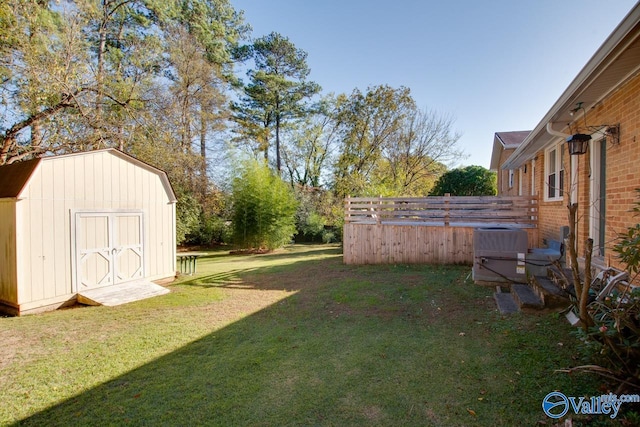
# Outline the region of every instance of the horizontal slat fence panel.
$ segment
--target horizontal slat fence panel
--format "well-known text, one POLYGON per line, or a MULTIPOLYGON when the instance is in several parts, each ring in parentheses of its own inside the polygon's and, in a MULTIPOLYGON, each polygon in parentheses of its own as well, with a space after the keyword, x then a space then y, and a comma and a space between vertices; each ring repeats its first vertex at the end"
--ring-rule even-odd
POLYGON ((512 225, 516 224, 522 227, 537 227, 537 197, 524 196, 510 197, 487 196, 473 197, 459 197, 443 196, 441 197, 409 198, 345 198, 345 223, 361 223, 366 224, 392 222, 395 226, 404 221, 408 223, 422 222, 455 226, 468 226, 469 222, 512 225))
POLYGON ((473 230, 478 227, 515 227, 527 230, 530 248, 538 241, 537 218, 537 197, 453 197, 445 196, 420 198, 346 198, 345 203, 345 221, 343 237, 344 247, 344 263, 349 264, 384 264, 407 263, 458 264, 473 264, 473 230))

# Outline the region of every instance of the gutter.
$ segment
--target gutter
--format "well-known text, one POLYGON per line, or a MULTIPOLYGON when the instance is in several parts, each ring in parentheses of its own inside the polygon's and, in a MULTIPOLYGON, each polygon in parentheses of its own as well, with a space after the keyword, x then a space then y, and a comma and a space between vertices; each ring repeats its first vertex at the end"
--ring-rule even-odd
POLYGON ((553 124, 552 122, 548 122, 546 126, 546 130, 548 134, 566 139, 567 138, 571 136, 571 135, 560 132, 553 129, 553 124))
POLYGON ((565 90, 547 113, 530 134, 501 167, 501 169, 516 169, 533 157, 537 151, 543 148, 547 141, 544 137, 545 133, 566 138, 565 134, 558 135, 549 125, 559 112, 568 108, 573 102, 603 71, 600 67, 608 68, 616 58, 611 56, 615 50, 628 35, 633 35, 634 30, 637 34, 637 26, 640 21, 640 2, 638 2, 609 36, 591 58, 565 90))

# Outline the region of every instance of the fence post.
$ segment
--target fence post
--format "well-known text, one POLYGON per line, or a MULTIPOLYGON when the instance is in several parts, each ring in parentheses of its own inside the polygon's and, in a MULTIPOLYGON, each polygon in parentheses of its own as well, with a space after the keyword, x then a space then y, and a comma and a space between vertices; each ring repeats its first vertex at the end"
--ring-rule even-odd
POLYGON ((350 195, 347 195, 345 199, 344 200, 344 217, 345 223, 348 223, 349 222, 350 214, 349 215, 350 209, 350 195))
POLYGON ((450 225, 450 210, 449 212, 450 206, 450 193, 445 193, 445 208, 444 223, 445 227, 450 225))

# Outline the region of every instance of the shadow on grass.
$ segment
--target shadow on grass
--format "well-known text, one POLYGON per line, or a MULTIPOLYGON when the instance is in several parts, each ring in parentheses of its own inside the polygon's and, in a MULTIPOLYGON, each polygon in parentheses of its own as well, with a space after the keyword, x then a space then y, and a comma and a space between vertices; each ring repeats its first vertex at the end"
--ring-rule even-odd
MULTIPOLYGON (((325 257, 338 256, 341 252, 341 248, 337 246, 317 245, 307 244, 305 245, 296 245, 296 250, 292 252, 286 249, 266 254, 250 254, 242 255, 226 253, 222 255, 208 256, 201 256, 202 261, 209 259, 219 263, 225 263, 230 266, 236 263, 245 264, 250 260, 255 260, 261 262, 277 263, 286 260, 285 268, 300 262, 309 262, 310 257, 316 259, 325 257)), ((213 287, 234 287, 249 288, 254 287, 243 279, 249 274, 265 274, 282 269, 283 264, 277 264, 272 266, 263 266, 255 267, 244 265, 239 268, 230 268, 220 272, 204 275, 198 275, 188 278, 184 278, 175 285, 184 286, 213 287)), ((277 282, 273 287, 261 282, 260 288, 279 289, 286 289, 277 282)))
MULTIPOLYGON (((559 385, 549 381, 544 366, 549 363, 547 342, 527 341, 530 373, 514 373, 525 360, 506 355, 512 335, 488 325, 499 319, 485 289, 463 283, 466 272, 463 268, 404 267, 381 269, 369 267, 345 268, 338 259, 308 261, 294 253, 295 265, 283 276, 276 265, 213 274, 178 284, 188 286, 249 286, 258 289, 293 289, 298 293, 140 367, 20 421, 16 425, 218 425, 222 426, 319 425, 535 425, 542 396, 559 385), (539 393, 530 402, 517 399, 523 391, 539 393), (275 279, 251 283, 251 277, 272 275, 275 279), (462 293, 466 299, 456 303, 453 296, 462 293)), ((263 256, 283 257, 287 254, 272 254, 263 256)), ((335 249, 327 249, 326 255, 335 254, 335 249)), ((514 347, 518 351, 521 344, 520 337, 514 347)), ((513 325, 502 326, 507 332, 513 325)))

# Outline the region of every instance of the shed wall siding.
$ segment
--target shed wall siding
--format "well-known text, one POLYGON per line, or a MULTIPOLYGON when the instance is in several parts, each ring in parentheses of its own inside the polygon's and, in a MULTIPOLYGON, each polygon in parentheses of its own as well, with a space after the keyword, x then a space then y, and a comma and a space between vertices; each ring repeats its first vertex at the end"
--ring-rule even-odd
POLYGON ((159 176, 155 173, 107 152, 94 152, 81 155, 45 159, 34 173, 20 202, 23 219, 23 244, 17 252, 22 260, 22 272, 18 286, 19 303, 22 304, 75 294, 71 268, 72 264, 71 211, 94 211, 141 210, 144 214, 145 258, 145 277, 154 280, 175 275, 175 229, 171 220, 175 207, 170 201, 159 176))
POLYGON ((0 300, 16 304, 18 299, 17 292, 15 285, 17 278, 16 251, 15 249, 16 241, 15 200, 0 200, 0 264, 3 268, 0 268, 0 300))

